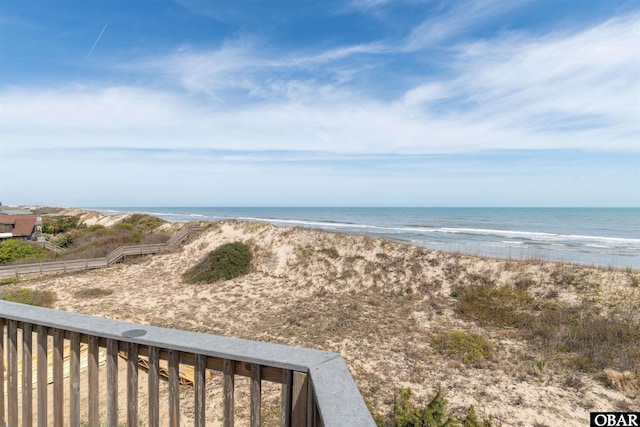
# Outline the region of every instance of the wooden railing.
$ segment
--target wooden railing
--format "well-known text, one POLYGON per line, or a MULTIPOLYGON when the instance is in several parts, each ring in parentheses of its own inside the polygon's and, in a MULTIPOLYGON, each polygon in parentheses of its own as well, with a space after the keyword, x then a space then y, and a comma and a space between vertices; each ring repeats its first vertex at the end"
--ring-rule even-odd
POLYGON ((264 382, 280 384, 280 417, 282 426, 376 426, 342 358, 335 353, 141 325, 0 301, 0 366, 7 366, 6 372, 0 368, 0 423, 12 427, 20 425, 29 426, 63 425, 118 426, 126 416, 127 426, 138 426, 140 422, 154 427, 160 424, 160 408, 168 409, 169 426, 186 425, 180 418, 181 407, 192 408, 189 418, 197 426, 205 426, 211 399, 208 389, 215 380, 207 380, 207 374, 222 375, 222 418, 225 427, 234 426, 234 415, 239 409, 234 404, 236 377, 248 377, 248 412, 251 427, 261 425, 262 392, 264 382), (188 368, 193 374, 193 401, 188 403, 181 399, 180 376, 188 368), (140 416, 139 384, 142 375, 146 375, 146 420, 140 416), (119 383, 119 353, 125 356, 126 380, 124 384, 119 383), (168 394, 160 400, 160 379, 164 372, 168 378, 168 394), (81 349, 88 347, 86 374, 81 371, 81 349), (120 405, 119 392, 123 386, 126 390, 126 405, 120 405), (100 369, 100 354, 106 353, 106 371, 100 369), (144 359, 149 373, 140 375, 139 364, 144 359), (51 385, 49 385, 48 365, 52 365, 51 385), (65 380, 65 369, 70 377, 65 380))
POLYGON ((66 252, 66 249, 54 244, 50 242, 45 240, 43 243, 43 247, 48 250, 58 253, 62 253, 66 252))
POLYGON ((167 247, 170 248, 174 247, 182 242, 192 234, 200 231, 205 228, 201 226, 188 226, 183 228, 166 242, 167 247))
POLYGON ((118 248, 107 255, 106 257, 108 265, 114 264, 126 258, 126 256, 134 256, 154 254, 161 252, 169 248, 168 244, 150 244, 148 245, 141 245, 123 246, 118 248))
POLYGON ((183 228, 164 244, 137 245, 129 246, 123 246, 116 249, 103 258, 96 258, 76 260, 38 263, 17 265, 0 267, 0 277, 17 276, 31 274, 38 274, 54 272, 83 270, 99 268, 103 268, 121 261, 128 256, 134 256, 160 253, 174 247, 183 241, 192 234, 200 231, 205 227, 188 226, 183 228))
POLYGON ((123 246, 118 248, 110 253, 106 256, 109 266, 122 260, 127 256, 154 254, 170 249, 174 247, 183 241, 192 234, 200 231, 205 227, 193 226, 182 227, 182 229, 169 239, 166 243, 162 244, 139 245, 123 246))

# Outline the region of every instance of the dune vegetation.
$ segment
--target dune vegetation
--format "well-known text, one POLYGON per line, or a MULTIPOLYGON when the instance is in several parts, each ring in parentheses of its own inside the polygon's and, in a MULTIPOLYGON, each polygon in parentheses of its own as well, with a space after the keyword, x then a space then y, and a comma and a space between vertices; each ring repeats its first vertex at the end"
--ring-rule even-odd
MULTIPOLYGON (((380 425, 418 425, 440 398, 448 402, 442 419, 475 419, 479 425, 585 425, 591 411, 626 411, 640 406, 640 272, 570 265, 536 260, 495 259, 439 252, 388 240, 301 228, 280 228, 264 223, 227 221, 214 223, 176 250, 101 270, 25 278, 2 287, 53 291, 55 308, 140 323, 339 352, 345 359, 363 395, 380 425), (190 282, 190 274, 212 264, 213 254, 236 253, 229 248, 247 250, 249 254, 237 257, 251 267, 237 275, 215 277, 216 283, 190 282)), ((276 425, 278 394, 265 393, 264 425, 276 425)), ((238 390, 238 406, 248 400, 248 394, 238 390)))

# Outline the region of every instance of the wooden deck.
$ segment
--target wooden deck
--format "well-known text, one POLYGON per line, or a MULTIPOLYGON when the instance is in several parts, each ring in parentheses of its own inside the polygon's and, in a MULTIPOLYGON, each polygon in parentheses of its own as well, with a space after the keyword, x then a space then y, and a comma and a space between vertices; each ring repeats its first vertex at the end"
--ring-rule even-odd
POLYGON ((187 417, 197 427, 212 421, 207 378, 216 372, 221 378, 221 421, 223 426, 235 426, 237 381, 246 385, 248 421, 252 427, 261 425, 264 386, 280 388, 280 425, 285 426, 375 426, 374 422, 342 358, 335 353, 141 325, 0 301, 0 366, 7 366, 0 370, 0 422, 8 426, 119 425, 125 416, 127 425, 136 426, 145 421, 150 426, 185 424, 187 417), (181 394, 181 374, 194 378, 192 392, 181 394), (145 370, 139 369, 142 360, 145 370))

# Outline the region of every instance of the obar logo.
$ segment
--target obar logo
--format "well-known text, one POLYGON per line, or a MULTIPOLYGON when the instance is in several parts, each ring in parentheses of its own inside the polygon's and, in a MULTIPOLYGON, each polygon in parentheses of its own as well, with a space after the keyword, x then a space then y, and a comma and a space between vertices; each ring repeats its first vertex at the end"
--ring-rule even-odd
POLYGON ((640 412, 596 412, 590 414, 590 427, 640 427, 640 412))

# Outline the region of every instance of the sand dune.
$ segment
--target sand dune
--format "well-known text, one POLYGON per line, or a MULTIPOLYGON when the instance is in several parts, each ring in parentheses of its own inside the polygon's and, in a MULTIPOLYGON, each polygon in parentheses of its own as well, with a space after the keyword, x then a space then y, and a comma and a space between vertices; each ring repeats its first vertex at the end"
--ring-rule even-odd
MULTIPOLYGON (((581 280, 561 287, 553 278, 558 267, 553 263, 498 260, 436 252, 390 241, 298 228, 278 228, 269 224, 228 221, 215 224, 176 250, 103 269, 67 275, 53 275, 22 279, 15 286, 54 291, 58 297, 54 308, 134 322, 341 352, 366 400, 380 413, 390 411, 394 390, 409 386, 419 398, 429 399, 440 385, 453 411, 462 413, 473 403, 481 416, 490 416, 504 425, 585 426, 591 411, 629 410, 640 407, 640 398, 614 389, 603 375, 571 371, 520 337, 515 329, 483 326, 472 319, 465 319, 456 314, 455 289, 472 285, 482 278, 498 286, 510 285, 526 276, 528 293, 534 300, 550 299, 571 305, 588 301, 594 309, 611 316, 624 313, 640 324, 636 307, 640 301, 639 272, 579 268, 581 280), (254 249, 253 271, 244 277, 208 285, 184 284, 180 275, 213 248, 231 241, 244 241, 254 249), (474 363, 466 363, 435 352, 429 338, 445 331, 462 331, 486 338, 492 344, 491 356, 474 363), (79 295, 82 289, 102 289, 111 293, 94 298, 79 295)), ((104 224, 109 221, 91 216, 84 220, 104 224)))

